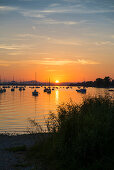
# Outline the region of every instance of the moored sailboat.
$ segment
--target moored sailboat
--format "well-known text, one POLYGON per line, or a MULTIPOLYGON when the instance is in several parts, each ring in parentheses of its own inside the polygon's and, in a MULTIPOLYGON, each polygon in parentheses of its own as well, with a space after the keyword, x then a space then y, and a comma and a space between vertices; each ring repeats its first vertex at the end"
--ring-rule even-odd
POLYGON ((49 80, 49 87, 47 89, 47 93, 50 94, 51 94, 51 90, 50 83, 50 77, 49 80))
POLYGON ((86 92, 86 88, 82 87, 84 88, 81 88, 75 91, 85 94, 86 92))
MULTIPOLYGON (((35 89, 32 93, 33 96, 38 96, 38 94, 39 94, 37 90, 35 89)), ((35 83, 36 81, 36 72, 35 74, 35 83)), ((35 87, 36 89, 36 86, 35 87)))

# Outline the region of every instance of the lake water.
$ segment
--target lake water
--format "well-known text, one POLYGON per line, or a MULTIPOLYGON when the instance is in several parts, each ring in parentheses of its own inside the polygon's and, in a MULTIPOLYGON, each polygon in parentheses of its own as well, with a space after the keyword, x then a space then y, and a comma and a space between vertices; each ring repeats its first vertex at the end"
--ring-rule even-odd
POLYGON ((5 133, 3 132, 12 133, 27 133, 28 129, 29 126, 30 128, 30 123, 29 119, 35 120, 35 121, 41 123, 39 124, 44 125, 44 123, 49 114, 49 112, 54 112, 56 113, 57 106, 62 103, 66 103, 70 101, 71 100, 79 104, 82 102, 83 98, 89 96, 93 96, 109 94, 114 100, 114 92, 109 92, 108 90, 110 89, 96 88, 87 88, 87 93, 85 94, 77 93, 76 91, 77 87, 73 87, 68 89, 65 88, 67 87, 58 87, 58 89, 54 88, 56 89, 50 94, 44 93, 44 88, 40 87, 38 90, 40 94, 36 97, 32 95, 32 91, 34 91, 35 90, 28 87, 26 87, 26 90, 20 92, 18 88, 13 92, 11 92, 11 89, 5 89, 8 90, 4 93, 0 94, 0 133, 5 133))

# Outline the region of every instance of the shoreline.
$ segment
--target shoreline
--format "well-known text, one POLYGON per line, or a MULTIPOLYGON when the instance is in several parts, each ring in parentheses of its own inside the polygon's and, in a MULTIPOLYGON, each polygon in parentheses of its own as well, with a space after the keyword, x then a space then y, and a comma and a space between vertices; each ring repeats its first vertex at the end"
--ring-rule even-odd
POLYGON ((8 147, 6 148, 18 145, 22 145, 22 144, 27 146, 28 147, 32 145, 36 142, 38 142, 42 140, 48 135, 50 134, 47 133, 39 133, 35 134, 0 134, 0 149, 3 148, 8 147))
POLYGON ((5 170, 9 170, 7 169, 13 170, 18 169, 14 166, 19 165, 19 170, 23 169, 22 170, 26 169, 27 170, 33 169, 34 167, 30 165, 23 167, 21 167, 21 164, 27 164, 25 160, 24 161, 25 153, 26 152, 12 152, 8 150, 8 149, 16 147, 20 147, 25 146, 27 149, 33 145, 37 142, 44 140, 44 138, 49 134, 43 133, 40 133, 36 134, 28 134, 16 135, 0 134, 0 165, 0 169, 5 170))

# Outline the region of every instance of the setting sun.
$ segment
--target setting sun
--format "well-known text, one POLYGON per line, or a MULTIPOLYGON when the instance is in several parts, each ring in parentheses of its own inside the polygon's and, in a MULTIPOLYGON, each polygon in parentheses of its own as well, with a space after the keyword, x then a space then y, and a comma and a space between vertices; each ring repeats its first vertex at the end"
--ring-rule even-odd
POLYGON ((59 80, 56 80, 55 83, 59 83, 59 80))

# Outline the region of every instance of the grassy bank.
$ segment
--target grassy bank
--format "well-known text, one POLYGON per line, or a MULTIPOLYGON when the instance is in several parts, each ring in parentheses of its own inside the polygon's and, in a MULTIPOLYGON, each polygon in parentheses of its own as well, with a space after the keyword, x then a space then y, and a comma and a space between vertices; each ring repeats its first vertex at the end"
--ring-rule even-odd
POLYGON ((47 125, 48 131, 50 135, 46 138, 40 142, 34 145, 30 150, 28 154, 28 157, 34 160, 40 159, 46 165, 47 169, 51 170, 75 170, 73 169, 82 170, 110 170, 114 169, 114 145, 113 147, 114 141, 114 102, 107 97, 103 98, 104 97, 95 98, 91 98, 85 99, 81 105, 79 105, 72 103, 63 104, 57 108, 58 114, 57 118, 52 112, 47 121, 47 125))

